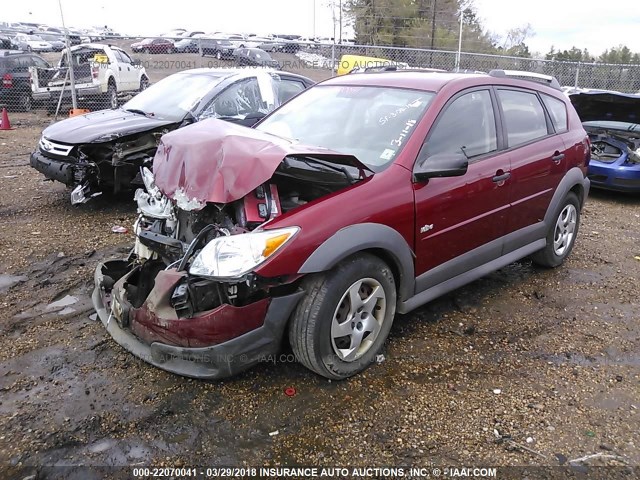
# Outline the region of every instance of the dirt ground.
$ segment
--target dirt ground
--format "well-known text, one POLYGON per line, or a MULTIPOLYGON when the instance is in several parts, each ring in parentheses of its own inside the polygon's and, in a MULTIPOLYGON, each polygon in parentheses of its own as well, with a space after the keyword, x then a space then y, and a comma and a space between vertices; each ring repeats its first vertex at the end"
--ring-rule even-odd
POLYGON ((194 381, 170 374, 140 362, 113 342, 93 313, 89 297, 97 261, 125 254, 132 245, 133 235, 111 233, 112 226, 131 227, 136 215, 132 199, 100 198, 86 205, 71 207, 65 186, 47 181, 28 165, 28 156, 50 119, 41 114, 10 114, 16 130, 0 132, 0 452, 0 478, 21 478, 37 473, 42 465, 339 465, 362 466, 387 465, 555 465, 577 463, 640 466, 640 260, 640 197, 593 192, 583 212, 581 229, 575 249, 565 265, 552 271, 534 268, 529 261, 515 263, 395 321, 382 363, 345 382, 330 382, 294 363, 286 351, 277 363, 265 363, 237 377, 221 382, 194 381), (293 386, 297 393, 289 398, 283 390, 293 386))

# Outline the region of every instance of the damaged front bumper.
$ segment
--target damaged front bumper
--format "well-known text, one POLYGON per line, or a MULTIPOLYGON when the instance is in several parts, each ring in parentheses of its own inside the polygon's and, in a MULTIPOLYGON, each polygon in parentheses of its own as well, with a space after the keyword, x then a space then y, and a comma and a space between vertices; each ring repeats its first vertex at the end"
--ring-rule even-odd
POLYGON ((92 299, 99 317, 109 333, 116 342, 139 358, 161 369, 189 377, 207 379, 219 379, 234 375, 258 363, 265 358, 278 352, 287 321, 304 292, 299 290, 289 295, 266 298, 241 306, 223 304, 209 311, 198 313, 188 318, 179 318, 169 302, 176 286, 187 277, 187 273, 174 270, 161 270, 156 277, 154 285, 143 304, 136 309, 127 298, 126 282, 134 273, 125 260, 115 260, 99 264, 95 272, 95 287, 92 299))

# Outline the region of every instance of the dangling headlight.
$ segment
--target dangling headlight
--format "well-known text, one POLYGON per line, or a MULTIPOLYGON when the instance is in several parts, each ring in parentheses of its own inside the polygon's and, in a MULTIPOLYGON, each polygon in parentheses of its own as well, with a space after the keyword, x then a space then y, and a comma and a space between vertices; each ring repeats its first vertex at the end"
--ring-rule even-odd
POLYGON ((207 244, 194 259, 190 268, 189 273, 193 275, 221 278, 236 278, 250 272, 265 261, 294 237, 300 227, 288 227, 279 229, 261 231, 235 235, 218 237, 207 244))
POLYGON ((160 219, 171 219, 173 216, 173 208, 168 198, 163 195, 155 184, 153 173, 146 167, 141 168, 141 175, 146 191, 138 189, 134 195, 134 199, 137 203, 139 211, 144 215, 148 217, 160 219))

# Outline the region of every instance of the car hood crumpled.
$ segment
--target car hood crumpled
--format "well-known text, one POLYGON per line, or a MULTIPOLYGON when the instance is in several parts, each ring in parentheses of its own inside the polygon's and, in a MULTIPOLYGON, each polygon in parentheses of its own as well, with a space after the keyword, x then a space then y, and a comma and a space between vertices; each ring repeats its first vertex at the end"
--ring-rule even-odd
POLYGON ((599 121, 628 122, 626 123, 640 123, 640 95, 634 94, 626 94, 614 92, 582 92, 569 95, 571 101, 582 122, 599 121))
POLYGON ((369 169, 352 155, 341 154, 324 148, 297 144, 289 140, 250 128, 216 119, 208 119, 167 134, 162 137, 153 162, 153 170, 156 186, 168 197, 176 201, 180 209, 187 210, 201 210, 207 202, 225 204, 242 198, 272 177, 278 166, 287 156, 305 156, 356 167, 363 171, 369 169))

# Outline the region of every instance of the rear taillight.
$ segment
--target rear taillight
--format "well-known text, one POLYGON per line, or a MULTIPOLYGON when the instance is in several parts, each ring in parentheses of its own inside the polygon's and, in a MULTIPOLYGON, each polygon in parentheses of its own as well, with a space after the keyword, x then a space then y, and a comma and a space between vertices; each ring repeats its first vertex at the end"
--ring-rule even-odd
POLYGON ((99 68, 97 67, 92 67, 91 70, 92 77, 93 79, 97 79, 99 75, 99 68))
POLYGON ((11 74, 7 73, 2 78, 2 86, 5 88, 9 88, 13 87, 13 78, 11 74))

